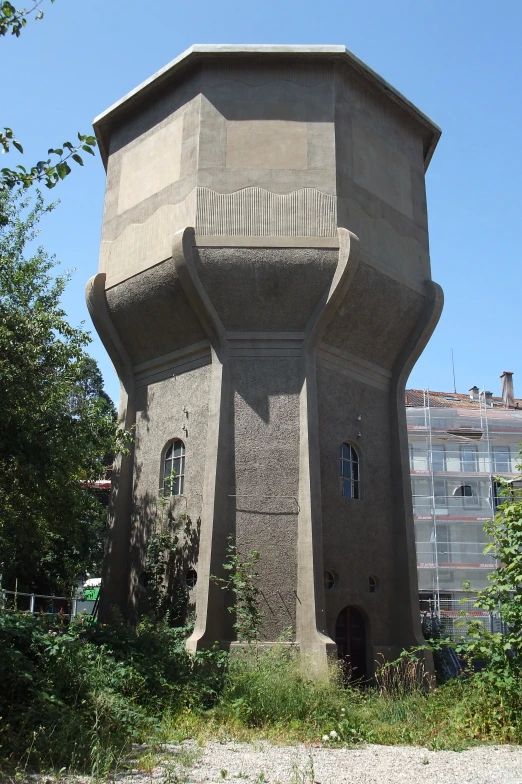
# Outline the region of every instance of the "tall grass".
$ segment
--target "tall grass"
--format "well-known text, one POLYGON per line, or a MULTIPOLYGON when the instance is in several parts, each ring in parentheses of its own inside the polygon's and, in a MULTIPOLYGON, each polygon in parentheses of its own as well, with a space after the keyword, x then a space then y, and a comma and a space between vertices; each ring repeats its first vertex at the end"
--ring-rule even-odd
POLYGON ((332 662, 328 675, 321 678, 314 677, 306 662, 294 647, 286 645, 276 645, 270 648, 259 650, 253 646, 233 655, 217 710, 224 719, 232 718, 249 727, 263 727, 269 725, 305 724, 311 729, 319 731, 329 721, 347 709, 354 700, 355 692, 347 692, 342 685, 339 669, 332 662))
POLYGON ((333 662, 326 676, 317 680, 293 646, 282 644, 266 649, 249 646, 232 656, 214 650, 191 657, 185 650, 186 631, 144 622, 135 633, 120 623, 107 627, 85 624, 62 625, 17 614, 0 614, 0 773, 18 768, 42 770, 63 769, 102 774, 125 764, 134 743, 154 744, 161 741, 214 736, 247 739, 266 737, 280 742, 311 741, 331 745, 363 742, 419 744, 434 748, 461 748, 477 741, 522 742, 522 690, 517 682, 510 693, 495 691, 487 681, 471 675, 436 688, 423 663, 405 655, 396 664, 382 664, 377 668, 376 683, 365 688, 345 685, 340 668, 333 662))

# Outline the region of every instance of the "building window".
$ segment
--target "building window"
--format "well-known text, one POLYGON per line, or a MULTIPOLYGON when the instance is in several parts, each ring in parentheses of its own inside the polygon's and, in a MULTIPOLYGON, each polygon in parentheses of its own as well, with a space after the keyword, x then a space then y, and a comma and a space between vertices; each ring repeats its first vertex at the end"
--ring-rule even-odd
POLYGON ((431 541, 436 551, 436 560, 437 564, 446 563, 451 563, 451 544, 450 529, 449 525, 437 523, 436 530, 433 527, 431 537, 431 541))
POLYGON ((461 471, 466 472, 477 472, 477 456, 478 458, 477 447, 474 445, 467 445, 465 446, 461 446, 460 450, 461 464, 461 471))
POLYGON ((185 583, 188 589, 192 589, 196 586, 197 580, 197 572, 193 569, 189 569, 185 576, 185 583))
POLYGON ((373 576, 369 576, 368 579, 368 588, 369 592, 373 594, 377 592, 378 588, 378 580, 377 578, 373 576))
POLYGON ((334 588, 337 582, 337 578, 335 573, 330 570, 326 570, 324 574, 324 583, 326 590, 330 590, 334 588))
POLYGON ((446 471, 446 460, 445 449, 443 445, 437 445, 433 446, 431 455, 432 463, 432 471, 437 472, 442 472, 446 471))
POLYGON ((360 499, 360 464, 358 452, 351 444, 343 443, 340 450, 340 465, 341 491, 343 496, 356 499, 360 499))
POLYGON ((494 446, 493 451, 494 471, 500 473, 507 473, 511 472, 511 463, 509 446, 494 446))
POLYGON ((447 485, 445 480, 441 479, 435 479, 433 483, 433 491, 435 506, 437 508, 448 508, 448 498, 447 485))
POLYGON ((165 496, 172 496, 184 494, 185 445, 181 440, 175 439, 166 450, 164 461, 163 484, 163 492, 165 496))
POLYGON ((461 503, 464 508, 480 508, 480 495, 478 486, 473 486, 469 484, 458 486, 453 494, 455 498, 462 499, 461 503))
POLYGON ((493 510, 496 512, 499 506, 500 506, 508 501, 508 496, 506 492, 506 488, 499 482, 493 481, 493 510))

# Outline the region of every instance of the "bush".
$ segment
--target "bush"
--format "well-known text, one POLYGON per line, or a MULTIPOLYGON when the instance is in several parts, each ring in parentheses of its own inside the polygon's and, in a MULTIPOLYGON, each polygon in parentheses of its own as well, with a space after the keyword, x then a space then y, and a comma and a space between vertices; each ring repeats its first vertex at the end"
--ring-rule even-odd
POLYGON ((32 767, 49 768, 65 767, 101 771, 109 769, 128 752, 132 743, 141 741, 158 731, 163 714, 188 706, 198 710, 212 705, 220 691, 226 664, 226 654, 210 651, 191 657, 185 649, 183 631, 145 623, 135 632, 122 624, 99 626, 88 619, 75 622, 67 627, 58 619, 54 621, 15 613, 2 613, 0 617, 0 678, 3 686, 0 695, 0 751, 4 767, 19 765, 21 761, 32 767))

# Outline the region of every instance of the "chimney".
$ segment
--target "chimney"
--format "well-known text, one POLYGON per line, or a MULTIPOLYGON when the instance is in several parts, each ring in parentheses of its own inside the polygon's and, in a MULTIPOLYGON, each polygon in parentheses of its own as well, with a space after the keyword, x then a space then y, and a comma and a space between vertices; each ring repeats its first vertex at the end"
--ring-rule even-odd
POLYGON ((504 371, 500 378, 502 383, 502 397, 504 405, 508 408, 514 408, 515 402, 514 397, 513 376, 513 372, 508 371, 504 371))
POLYGON ((489 391, 485 391, 484 393, 485 399, 485 404, 488 408, 493 406, 493 393, 489 391))
POLYGON ((469 391, 471 400, 478 400, 479 398, 479 388, 476 386, 472 386, 469 391))

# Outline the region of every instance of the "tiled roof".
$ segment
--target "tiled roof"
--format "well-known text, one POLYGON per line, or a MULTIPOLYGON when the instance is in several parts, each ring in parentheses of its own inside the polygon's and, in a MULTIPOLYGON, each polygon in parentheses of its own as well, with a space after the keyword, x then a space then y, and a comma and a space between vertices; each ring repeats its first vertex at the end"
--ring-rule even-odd
MULTIPOLYGON (((430 407, 437 408, 457 408, 480 409, 480 404, 478 400, 471 400, 469 394, 456 393, 450 392, 429 391, 429 399, 430 407)), ((426 394, 423 390, 409 389, 405 391, 405 403, 407 407, 423 407, 427 405, 426 400, 426 394)), ((501 397, 492 396, 493 408, 505 408, 501 397)), ((515 399, 515 409, 522 409, 522 399, 515 399)))

